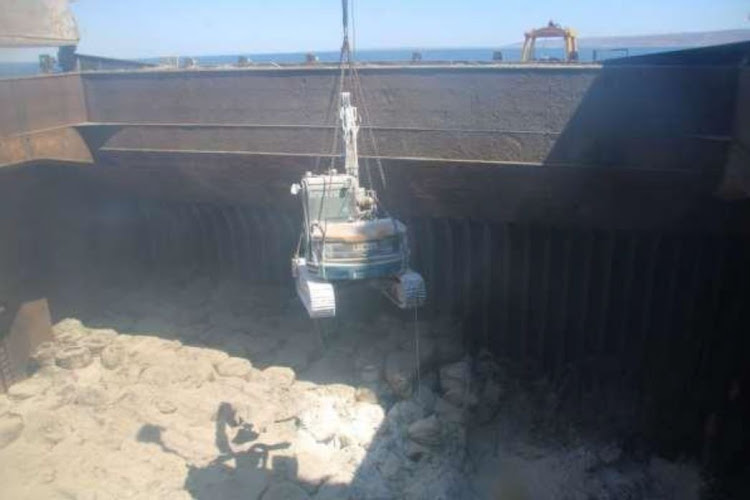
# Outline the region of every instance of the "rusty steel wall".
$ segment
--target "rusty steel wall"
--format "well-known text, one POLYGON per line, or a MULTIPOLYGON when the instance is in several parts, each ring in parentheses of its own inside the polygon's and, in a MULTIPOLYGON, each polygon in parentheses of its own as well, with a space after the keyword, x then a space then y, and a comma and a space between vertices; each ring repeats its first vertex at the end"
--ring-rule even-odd
POLYGON ((0 168, 12 165, 25 163, 44 158, 73 161, 81 161, 91 163, 92 159, 88 147, 71 125, 85 122, 87 118, 82 83, 78 75, 68 74, 14 79, 0 79, 0 168))
MULTIPOLYGON (((361 75, 367 101, 365 110, 381 148, 377 153, 388 158, 435 158, 466 161, 529 162, 537 164, 703 171, 721 168, 731 133, 737 86, 738 66, 644 66, 520 68, 471 66, 362 68, 361 75)), ((102 149, 101 162, 107 164, 110 153, 141 151, 155 154, 184 153, 235 153, 318 154, 329 151, 327 111, 337 71, 323 68, 269 69, 82 74, 89 122, 107 130, 91 131, 96 147, 102 149)), ((363 136, 363 151, 367 152, 368 140, 363 136)))
POLYGON ((87 118, 82 82, 78 74, 64 74, 12 79, 0 79, 0 117, 0 137, 28 133, 40 130, 86 122, 87 118))

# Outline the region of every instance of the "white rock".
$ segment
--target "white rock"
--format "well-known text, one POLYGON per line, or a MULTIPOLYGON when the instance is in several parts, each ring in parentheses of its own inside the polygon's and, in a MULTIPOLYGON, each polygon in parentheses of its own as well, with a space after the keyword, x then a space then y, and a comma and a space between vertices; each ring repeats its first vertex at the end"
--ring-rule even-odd
POLYGON ((0 417, 0 449, 4 448, 16 440, 22 433, 24 429, 24 425, 23 420, 20 416, 12 414, 7 414, 0 417))
POLYGON ((425 413, 428 414, 432 412, 434 408, 436 397, 433 391, 425 384, 421 384, 415 392, 412 399, 423 408, 425 413))
POLYGON ((38 345, 31 357, 36 363, 39 367, 50 366, 55 364, 55 356, 56 348, 53 342, 44 342, 38 345))
POLYGON ((139 381, 148 384, 158 387, 164 387, 178 381, 177 378, 179 374, 170 367, 162 366, 149 366, 140 373, 139 381))
POLYGON ((419 461, 422 457, 430 453, 430 448, 410 440, 405 443, 404 454, 411 460, 415 461, 419 461))
POLYGON ((230 357, 215 365, 216 370, 218 374, 224 377, 231 377, 244 378, 248 376, 252 369, 252 365, 250 361, 244 358, 230 357))
POLYGON ((342 384, 324 384, 326 385, 317 386, 314 393, 322 397, 327 397, 334 398, 340 405, 348 405, 354 402, 356 389, 350 385, 342 384))
POLYGON ((378 403, 378 397, 376 393, 371 387, 361 386, 356 389, 355 396, 355 400, 359 402, 373 403, 374 404, 378 403))
POLYGON ((167 399, 159 399, 155 401, 156 408, 163 414, 170 414, 174 413, 177 409, 173 402, 167 399))
POLYGON ((77 390, 75 398, 75 403, 82 406, 89 406, 96 407, 101 406, 107 403, 108 399, 106 392, 97 387, 82 387, 77 390))
POLYGON ((104 348, 101 353, 101 364, 107 369, 114 369, 121 365, 125 356, 124 348, 119 344, 112 343, 104 348))
POLYGON ((62 368, 71 370, 85 367, 92 363, 92 358, 89 348, 78 346, 68 346, 57 349, 56 356, 56 364, 62 368))
POLYGON ((478 399, 475 394, 469 391, 468 388, 456 388, 447 390, 442 397, 452 404, 459 407, 467 408, 476 406, 478 403, 478 399))
POLYGON ((372 441, 383 421, 385 416, 383 409, 378 404, 364 403, 356 403, 349 413, 347 423, 342 431, 342 441, 346 440, 349 444, 353 444, 367 447, 372 441))
POLYGON ((62 342, 64 343, 72 339, 81 337, 87 330, 85 326, 81 322, 81 321, 75 318, 65 318, 54 325, 52 330, 53 336, 58 342, 62 342))
POLYGON ((273 385, 281 387, 289 387, 295 382, 296 376, 294 370, 288 367, 276 366, 270 366, 262 371, 262 375, 266 382, 273 385))
POLYGON ((468 384, 471 374, 469 363, 466 361, 459 361, 459 362, 448 364, 441 367, 440 372, 440 378, 441 386, 447 382, 456 381, 464 384, 468 384))
POLYGON ((315 446, 299 446, 301 449, 296 454, 297 471, 296 478, 292 478, 310 485, 312 488, 316 488, 331 476, 335 467, 331 460, 331 455, 329 447, 315 446))
POLYGON ((18 382, 14 384, 9 388, 7 393, 9 398, 13 400, 22 400, 30 398, 37 395, 42 395, 48 390, 52 383, 50 379, 46 377, 35 376, 18 382))
POLYGON ((97 337, 108 340, 111 342, 115 340, 119 335, 117 331, 111 328, 89 328, 89 336, 97 337))
POLYGON ((415 372, 415 361, 414 354, 406 351, 395 351, 386 356, 385 369, 385 378, 394 395, 402 399, 408 399, 412 394, 412 385, 415 372))
POLYGON ((442 441, 442 425, 435 415, 433 415, 427 418, 419 420, 413 423, 408 427, 407 434, 410 439, 420 445, 433 448, 438 447, 442 441))
POLYGON ((435 402, 434 409, 436 415, 440 418, 446 421, 451 422, 464 423, 467 419, 467 412, 465 408, 459 407, 452 404, 442 398, 437 397, 435 402))
POLYGON ((193 360, 206 360, 213 365, 217 364, 228 358, 229 356, 226 352, 216 349, 193 346, 181 346, 178 352, 182 355, 184 355, 193 360))
POLYGON ((50 412, 42 412, 27 416, 27 424, 23 439, 27 439, 31 442, 38 443, 51 447, 66 439, 71 434, 71 429, 61 421, 60 417, 50 412))
POLYGON ((384 453, 384 456, 378 465, 378 469, 384 478, 389 481, 395 482, 406 472, 403 466, 402 461, 395 453, 389 451, 384 453))
POLYGON ((101 353, 113 340, 107 336, 103 335, 92 334, 85 337, 80 341, 80 345, 89 349, 92 354, 97 355, 101 353))
POLYGON ((331 400, 324 399, 319 401, 314 405, 309 407, 300 413, 299 418, 301 427, 307 431, 318 442, 329 442, 336 434, 339 429, 341 423, 340 418, 331 400))
POLYGON ((443 392, 443 397, 452 404, 461 407, 473 406, 477 404, 477 397, 471 392, 471 370, 468 361, 462 361, 440 367, 440 385, 443 392))
POLYGON ((396 403, 387 413, 387 421, 389 425, 395 428, 403 428, 407 427, 412 423, 424 417, 422 408, 414 402, 410 400, 404 400, 396 403))
POLYGON ((361 368, 360 373, 360 378, 363 383, 368 384, 372 384, 376 383, 380 380, 381 376, 381 367, 376 364, 367 364, 361 368))

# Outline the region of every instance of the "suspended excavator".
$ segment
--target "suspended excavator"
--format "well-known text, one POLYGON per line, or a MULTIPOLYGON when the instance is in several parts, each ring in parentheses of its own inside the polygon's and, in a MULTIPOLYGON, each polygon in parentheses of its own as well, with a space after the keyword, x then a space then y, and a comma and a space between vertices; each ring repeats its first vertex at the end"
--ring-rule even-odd
MULTIPOLYGON (((422 276, 409 268, 408 228, 400 221, 390 216, 379 201, 375 189, 361 187, 359 175, 358 136, 360 125, 358 109, 352 103, 352 93, 340 91, 339 95, 339 111, 336 125, 341 127, 344 162, 344 174, 331 167, 325 172, 307 172, 300 182, 292 185, 291 192, 300 198, 303 212, 303 227, 299 245, 292 261, 292 274, 296 281, 297 294, 312 319, 336 316, 336 291, 356 282, 367 283, 381 292, 401 309, 419 308, 426 301, 426 287, 422 276)), ((352 59, 348 38, 348 0, 343 0, 344 41, 341 49, 339 90, 343 90, 344 74, 348 66, 353 91, 363 99, 364 95, 352 59)))

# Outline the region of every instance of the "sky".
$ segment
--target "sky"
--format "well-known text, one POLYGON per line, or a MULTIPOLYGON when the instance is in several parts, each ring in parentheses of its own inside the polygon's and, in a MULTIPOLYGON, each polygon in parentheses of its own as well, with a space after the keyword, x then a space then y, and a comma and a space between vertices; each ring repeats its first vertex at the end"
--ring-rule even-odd
MULTIPOLYGON (((581 37, 631 35, 750 28, 750 0, 622 0, 618 1, 586 0, 353 0, 357 48, 400 48, 497 47, 521 41, 525 30, 546 24, 551 19, 576 29, 581 37)), ((205 55, 338 50, 341 37, 341 0, 75 0, 72 5, 81 36, 79 53, 125 58, 136 58, 172 55, 205 55)), ((35 60, 38 51, 22 51, 30 53, 26 60, 35 60)))

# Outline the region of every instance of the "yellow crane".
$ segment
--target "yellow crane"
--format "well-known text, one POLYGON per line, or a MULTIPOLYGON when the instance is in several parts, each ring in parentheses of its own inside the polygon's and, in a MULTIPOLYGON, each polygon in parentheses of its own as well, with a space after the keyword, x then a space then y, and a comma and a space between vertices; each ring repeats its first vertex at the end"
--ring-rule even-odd
POLYGON ((572 28, 562 28, 559 24, 549 21, 548 25, 525 33, 525 38, 521 58, 521 62, 532 62, 536 60, 535 55, 535 46, 537 38, 563 38, 565 43, 565 62, 572 62, 578 61, 577 34, 572 28))

